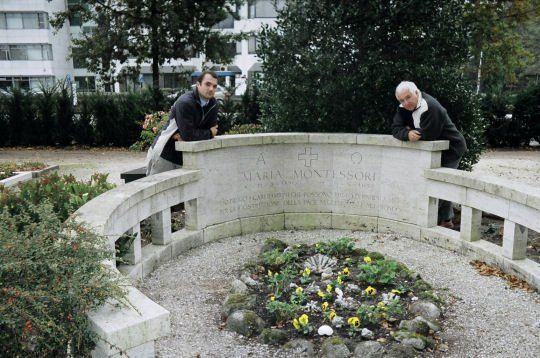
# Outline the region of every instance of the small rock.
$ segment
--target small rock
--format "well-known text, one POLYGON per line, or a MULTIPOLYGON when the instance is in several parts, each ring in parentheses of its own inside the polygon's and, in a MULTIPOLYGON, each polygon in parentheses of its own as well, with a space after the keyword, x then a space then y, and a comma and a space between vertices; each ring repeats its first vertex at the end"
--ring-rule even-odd
POLYGON ((296 339, 291 341, 290 341, 284 345, 284 348, 292 354, 292 355, 302 357, 315 357, 315 349, 314 345, 310 341, 302 339, 296 339))
POLYGON ((430 329, 429 325, 425 322, 421 320, 413 319, 415 320, 405 320, 401 321, 399 325, 399 329, 403 329, 413 333, 417 333, 422 335, 426 335, 428 334, 430 329))
POLYGON ((244 282, 247 286, 254 287, 258 287, 259 285, 259 283, 253 279, 248 275, 242 275, 240 278, 240 280, 244 282))
POLYGON ((350 356, 350 352, 342 338, 336 336, 336 337, 329 338, 324 341, 321 347, 321 357, 330 358, 346 358, 350 356))
POLYGON ((286 331, 280 329, 270 328, 265 328, 261 333, 259 337, 259 340, 264 344, 276 345, 284 343, 288 338, 288 335, 286 331))
POLYGON ((248 288, 246 284, 238 279, 236 279, 231 282, 231 284, 230 293, 237 294, 244 294, 248 292, 248 288))
POLYGON ((417 355, 416 351, 412 346, 400 344, 394 344, 387 352, 385 357, 398 358, 412 358, 416 356, 417 355))
POLYGON ((255 312, 247 310, 240 310, 232 313, 228 318, 226 324, 226 329, 234 332, 238 333, 247 337, 252 337, 261 333, 264 327, 264 322, 255 312))
POLYGON ((441 344, 439 345, 438 345, 437 349, 442 352, 447 352, 449 348, 447 344, 441 344))
POLYGON ((438 320, 441 316, 441 310, 434 304, 430 302, 424 301, 417 301, 411 305, 411 311, 413 314, 421 316, 429 320, 438 320))
POLYGON ((402 344, 410 346, 418 350, 424 350, 426 346, 425 342, 422 339, 418 338, 407 338, 402 340, 402 344))
POLYGON ((361 336, 364 338, 369 339, 373 338, 374 334, 372 331, 366 328, 362 328, 361 332, 361 336))
POLYGON ((359 358, 379 358, 383 357, 384 353, 384 347, 380 343, 373 341, 366 341, 358 343, 354 351, 354 357, 359 358))
POLYGON ((417 316, 414 320, 416 321, 416 320, 424 322, 430 327, 428 328, 434 332, 438 332, 441 331, 441 326, 436 323, 432 321, 428 320, 421 316, 417 316))
POLYGON ((235 311, 240 310, 248 310, 253 309, 256 305, 256 295, 234 294, 230 294, 225 300, 222 306, 221 311, 221 316, 224 321, 228 316, 235 311))
POLYGON ((326 325, 322 325, 318 330, 318 334, 322 336, 330 336, 333 334, 333 330, 330 326, 326 325))

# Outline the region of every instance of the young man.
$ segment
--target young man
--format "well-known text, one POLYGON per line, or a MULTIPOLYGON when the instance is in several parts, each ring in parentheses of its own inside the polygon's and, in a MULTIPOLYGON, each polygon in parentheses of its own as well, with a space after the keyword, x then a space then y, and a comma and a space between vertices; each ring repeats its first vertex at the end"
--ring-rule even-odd
POLYGON ((146 174, 150 175, 174 169, 180 168, 182 164, 182 153, 175 151, 175 141, 196 141, 210 139, 216 136, 218 129, 217 121, 218 105, 214 97, 218 81, 217 75, 211 71, 203 71, 197 80, 196 87, 194 90, 184 94, 176 100, 171 109, 168 122, 164 128, 156 138, 147 155, 147 165, 146 174))
MULTIPOLYGON (((462 156, 467 149, 465 140, 463 136, 457 129, 451 120, 446 110, 437 100, 426 93, 419 91, 417 87, 413 82, 403 81, 397 87, 395 93, 396 97, 400 104, 393 119, 392 130, 393 136, 398 139, 403 141, 434 140, 447 140, 451 143, 449 149, 442 152, 441 162, 441 166, 456 169, 458 166, 462 156)), ((439 225, 449 228, 453 228, 453 224, 452 219, 454 215, 451 203, 443 200, 439 200, 439 208, 438 221, 439 225)))

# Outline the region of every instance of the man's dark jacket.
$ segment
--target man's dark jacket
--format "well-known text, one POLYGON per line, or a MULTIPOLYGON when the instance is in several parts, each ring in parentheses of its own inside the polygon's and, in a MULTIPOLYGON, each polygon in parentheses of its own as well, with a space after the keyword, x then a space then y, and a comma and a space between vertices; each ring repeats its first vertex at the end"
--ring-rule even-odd
MULTIPOLYGON (((180 96, 173 105, 169 117, 169 121, 176 120, 178 131, 183 141, 195 141, 213 139, 210 128, 217 124, 218 105, 215 98, 210 99, 203 108, 200 103, 200 99, 197 88, 180 96)), ((161 154, 162 158, 179 165, 183 164, 181 152, 175 151, 175 141, 172 137, 165 146, 161 154)))
POLYGON ((467 149, 465 140, 463 136, 457 129, 449 117, 445 108, 434 98, 422 91, 422 98, 426 100, 429 109, 420 116, 420 128, 415 128, 412 115, 413 112, 399 106, 393 119, 392 129, 392 133, 395 138, 404 141, 408 141, 408 130, 415 129, 421 133, 421 140, 429 141, 438 140, 449 140, 450 144, 449 149, 442 152, 441 164, 443 167, 448 163, 458 162, 467 149))

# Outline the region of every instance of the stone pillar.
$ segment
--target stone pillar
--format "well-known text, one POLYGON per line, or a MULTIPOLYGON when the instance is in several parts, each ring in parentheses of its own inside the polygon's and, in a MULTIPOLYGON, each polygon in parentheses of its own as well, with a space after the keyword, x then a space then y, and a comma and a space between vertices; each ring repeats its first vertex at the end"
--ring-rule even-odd
POLYGON ((171 240, 171 212, 170 208, 168 208, 151 216, 152 238, 152 243, 156 245, 167 245, 171 240))
POLYGON ((482 211, 468 206, 462 205, 461 208, 460 236, 461 240, 472 242, 473 241, 477 241, 481 239, 481 231, 482 211))
POLYGON ((126 233, 129 235, 136 235, 136 236, 129 249, 129 250, 123 258, 126 264, 134 265, 141 262, 142 257, 141 248, 141 237, 140 222, 126 233))
POLYGON ((521 225, 515 223, 509 220, 505 220, 504 224, 503 245, 503 256, 513 260, 526 259, 526 252, 528 233, 528 229, 521 225))
POLYGON ((184 203, 185 207, 185 228, 188 230, 199 230, 198 224, 197 211, 197 199, 194 199, 187 201, 184 203))

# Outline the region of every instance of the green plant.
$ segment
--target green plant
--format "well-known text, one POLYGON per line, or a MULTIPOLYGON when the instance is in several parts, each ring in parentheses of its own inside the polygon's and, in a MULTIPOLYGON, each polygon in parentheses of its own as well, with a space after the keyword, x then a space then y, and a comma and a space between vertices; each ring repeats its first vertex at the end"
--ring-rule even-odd
POLYGON ((251 134, 260 133, 264 132, 262 125, 258 124, 239 124, 241 125, 237 125, 231 126, 233 127, 224 134, 251 134))
POLYGON ((114 187, 114 185, 107 182, 107 174, 94 174, 89 181, 77 181, 74 176, 68 175, 61 177, 55 172, 32 181, 26 182, 20 185, 17 192, 7 189, 0 190, 0 210, 6 208, 11 214, 15 215, 26 206, 30 204, 37 204, 47 199, 52 205, 54 211, 62 222, 76 210, 85 203, 102 193, 114 187))
POLYGON ((357 277, 360 281, 364 282, 371 285, 382 285, 384 286, 392 284, 396 277, 398 270, 398 266, 396 261, 390 260, 380 260, 369 263, 363 264, 359 266, 360 271, 357 277))
POLYGON ((295 316, 301 309, 300 305, 287 303, 279 300, 275 300, 267 303, 266 308, 270 314, 272 314, 275 318, 276 323, 281 324, 295 317, 295 316))
POLYGON ((298 251, 292 248, 284 250, 281 250, 276 248, 262 253, 262 261, 264 265, 272 269, 283 265, 287 265, 293 262, 298 258, 298 251))
POLYGON ((336 241, 326 242, 321 242, 317 244, 316 249, 319 253, 328 255, 333 256, 344 256, 349 255, 353 253, 354 247, 354 243, 351 239, 347 238, 342 238, 336 241))
POLYGON ((145 151, 153 144, 155 139, 160 132, 168 121, 169 116, 168 113, 161 111, 145 115, 144 121, 142 125, 142 129, 139 140, 130 146, 130 150, 145 151))
POLYGON ((124 282, 121 278, 103 265, 102 261, 112 259, 113 253, 108 249, 107 240, 94 234, 72 220, 64 222, 55 215, 52 205, 45 200, 38 204, 28 204, 13 215, 5 206, 0 213, 0 355, 7 357, 52 357, 87 356, 95 346, 97 338, 91 327, 87 314, 92 310, 111 300, 124 301, 126 292, 121 288, 124 282))

